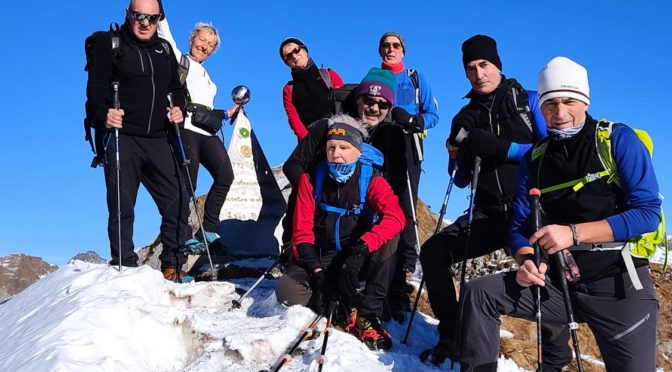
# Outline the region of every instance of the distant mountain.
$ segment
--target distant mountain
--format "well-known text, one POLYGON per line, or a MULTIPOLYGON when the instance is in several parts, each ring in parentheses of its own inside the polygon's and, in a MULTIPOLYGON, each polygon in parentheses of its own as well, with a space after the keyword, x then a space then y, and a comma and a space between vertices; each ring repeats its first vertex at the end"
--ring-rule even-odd
POLYGON ((58 266, 49 264, 40 258, 31 256, 24 254, 14 254, 4 257, 0 257, 0 301, 12 296, 20 292, 47 274, 58 269, 58 266))
POLYGON ((106 264, 107 262, 108 261, 104 259, 99 256, 96 252, 92 251, 86 251, 88 252, 79 253, 69 260, 72 262, 76 260, 97 264, 106 264))

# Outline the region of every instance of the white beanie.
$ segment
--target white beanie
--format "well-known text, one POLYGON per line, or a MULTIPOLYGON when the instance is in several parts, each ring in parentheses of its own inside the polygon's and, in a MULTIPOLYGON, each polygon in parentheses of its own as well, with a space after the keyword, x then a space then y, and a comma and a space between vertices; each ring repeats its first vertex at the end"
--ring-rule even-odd
POLYGON ((559 97, 567 97, 576 99, 590 105, 588 77, 587 70, 582 66, 568 58, 564 57, 555 57, 539 72, 538 85, 539 105, 543 104, 546 100, 559 97))

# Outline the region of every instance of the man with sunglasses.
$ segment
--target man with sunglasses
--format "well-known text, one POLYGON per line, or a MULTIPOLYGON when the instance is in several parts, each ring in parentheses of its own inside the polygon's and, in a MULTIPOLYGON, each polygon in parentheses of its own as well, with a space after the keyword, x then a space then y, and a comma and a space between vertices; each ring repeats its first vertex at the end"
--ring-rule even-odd
POLYGON ((391 315, 398 321, 404 321, 406 311, 410 311, 410 302, 409 298, 412 288, 406 284, 406 280, 415 270, 418 258, 416 234, 412 221, 413 211, 417 203, 417 197, 423 157, 422 141, 427 129, 435 127, 439 120, 436 101, 432 94, 431 87, 423 74, 416 70, 407 68, 403 62, 406 50, 405 41, 401 34, 394 32, 386 32, 379 40, 378 50, 382 60, 382 68, 394 72, 396 80, 396 90, 395 107, 392 113, 392 117, 396 123, 402 127, 405 134, 402 141, 398 145, 404 152, 406 160, 402 165, 402 171, 407 174, 403 177, 410 179, 410 190, 405 181, 403 189, 397 190, 401 205, 407 217, 406 227, 400 236, 398 251, 399 258, 397 264, 393 286, 388 299, 391 307, 391 315))
MULTIPOLYGON (((449 165, 450 171, 457 166, 455 185, 462 188, 469 185, 474 171, 479 173, 470 235, 468 240, 465 233, 468 222, 466 214, 425 242, 421 248, 420 259, 432 309, 438 320, 439 341, 434 348, 425 350, 421 355, 421 360, 438 366, 448 358, 456 360, 458 347, 456 337, 458 305, 451 265, 463 260, 465 252, 468 258, 479 257, 507 247, 516 179, 519 162, 536 141, 546 137, 545 121, 540 111, 536 92, 524 90, 515 79, 507 78, 501 73, 502 67, 495 40, 485 35, 474 35, 462 44, 462 60, 471 89, 466 96, 470 101, 455 115, 447 145, 451 151, 458 150, 457 165, 452 160, 449 165), (480 170, 473 170, 475 156, 482 158, 480 170)), ((568 347, 569 334, 565 327, 546 326, 543 330, 544 371, 558 371, 571 360, 571 352, 568 347)))
MULTIPOLYGON (((407 186, 403 163, 405 159, 403 152, 399 151, 399 144, 403 139, 404 134, 399 126, 393 124, 389 117, 395 97, 395 76, 389 71, 378 68, 372 68, 353 91, 352 101, 346 102, 344 106, 348 114, 361 120, 366 126, 369 136, 364 140, 382 152, 384 160, 381 173, 396 195, 407 186)), ((384 298, 388 291, 396 265, 398 236, 397 234, 370 257, 376 267, 367 278, 365 287, 360 297, 367 299, 347 315, 348 323, 344 326, 357 336, 370 348, 388 350, 392 347, 391 335, 381 325, 380 318, 383 314, 384 298)), ((326 155, 324 149, 328 138, 329 118, 316 121, 309 133, 299 143, 283 166, 283 171, 294 188, 298 186, 302 173, 310 174, 317 164, 324 160, 326 155)))
POLYGON ((177 249, 184 244, 189 231, 187 198, 182 188, 178 175, 178 166, 171 150, 167 133, 174 133, 173 124, 183 122, 182 110, 185 100, 185 93, 178 79, 178 66, 169 43, 157 36, 157 23, 162 17, 158 0, 132 0, 126 12, 126 20, 119 30, 120 49, 118 55, 113 55, 110 33, 103 33, 96 41, 92 54, 87 85, 87 98, 95 112, 96 134, 104 136, 105 152, 104 162, 108 209, 108 231, 112 258, 111 265, 121 264, 130 267, 137 267, 138 257, 135 252, 132 237, 135 205, 139 184, 143 184, 154 200, 161 215, 160 237, 163 245, 163 250, 160 256, 161 268, 165 278, 171 280, 181 280, 180 268, 187 259, 177 249), (120 188, 121 223, 117 216, 117 187, 120 188), (113 97, 117 95, 112 86, 117 81, 119 108, 115 108, 113 97), (175 107, 170 108, 167 96, 171 92, 175 107), (115 130, 119 131, 118 150, 116 146, 115 130), (119 179, 117 179, 117 151, 119 155, 119 179), (121 238, 121 257, 119 257, 119 234, 121 238))

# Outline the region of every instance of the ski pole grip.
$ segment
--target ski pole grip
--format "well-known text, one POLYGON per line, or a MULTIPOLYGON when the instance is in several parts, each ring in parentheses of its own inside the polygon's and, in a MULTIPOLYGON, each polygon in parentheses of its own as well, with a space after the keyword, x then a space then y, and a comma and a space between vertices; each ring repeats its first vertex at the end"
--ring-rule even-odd
POLYGON ((117 111, 118 110, 120 109, 119 96, 119 82, 115 81, 111 83, 114 93, 114 107, 117 111))
MULTIPOLYGON (((541 193, 539 189, 533 188, 529 190, 529 194, 532 200, 533 213, 533 217, 534 231, 538 231, 542 226, 541 217, 540 197, 541 193)), ((538 242, 534 246, 535 263, 537 267, 540 265, 540 248, 538 242)))
POLYGON ((167 96, 168 101, 169 105, 170 108, 172 109, 174 105, 173 102, 172 97, 172 93, 168 93, 167 96))
POLYGON ((476 156, 474 160, 474 164, 472 180, 472 186, 475 188, 477 184, 478 180, 478 176, 480 172, 481 157, 480 156, 476 156))

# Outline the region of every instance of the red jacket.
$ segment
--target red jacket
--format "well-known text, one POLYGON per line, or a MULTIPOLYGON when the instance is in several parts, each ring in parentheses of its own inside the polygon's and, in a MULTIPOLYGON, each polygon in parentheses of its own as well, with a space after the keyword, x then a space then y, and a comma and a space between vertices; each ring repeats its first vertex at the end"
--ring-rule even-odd
MULTIPOLYGON (((399 204, 398 199, 385 179, 380 176, 374 176, 370 181, 366 196, 367 203, 381 218, 379 223, 375 225, 360 237, 369 247, 370 252, 374 252, 402 231, 405 226, 406 218, 399 204)), ((299 261, 298 253, 296 247, 302 243, 315 244, 315 235, 313 229, 316 209, 313 186, 310 181, 307 173, 303 173, 299 181, 296 205, 293 222, 293 255, 299 261)))
MULTIPOLYGON (((289 125, 299 140, 306 136, 308 132, 306 125, 311 123, 302 123, 296 108, 292 101, 292 93, 291 80, 283 88, 283 103, 288 119, 289 125)), ((328 70, 330 76, 333 88, 339 88, 343 86, 343 81, 336 71, 329 69, 328 70)))

